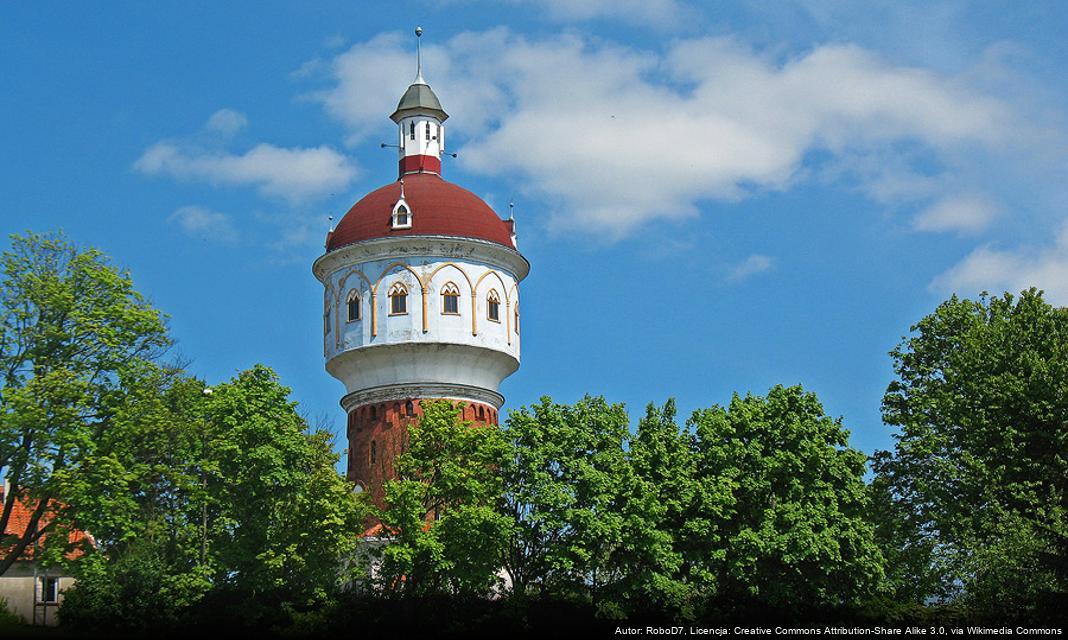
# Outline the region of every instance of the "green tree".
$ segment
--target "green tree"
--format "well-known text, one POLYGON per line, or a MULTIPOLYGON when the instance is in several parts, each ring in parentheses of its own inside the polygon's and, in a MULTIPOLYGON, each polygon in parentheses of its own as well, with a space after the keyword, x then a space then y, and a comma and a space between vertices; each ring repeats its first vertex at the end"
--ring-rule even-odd
POLYGON ((724 602, 758 602, 784 609, 837 606, 852 604, 874 592, 883 575, 883 559, 875 543, 873 527, 866 518, 869 498, 864 479, 866 455, 848 446, 848 434, 839 421, 826 416, 816 396, 799 387, 774 386, 766 397, 736 394, 727 408, 715 407, 696 411, 689 422, 695 430, 699 480, 706 490, 707 570, 714 578, 718 596, 724 602))
POLYGON ((88 628, 159 629, 181 624, 215 622, 255 624, 282 623, 291 611, 320 605, 351 583, 358 528, 369 509, 335 469, 338 459, 328 433, 310 430, 272 370, 258 365, 206 393, 204 383, 177 372, 158 371, 154 383, 129 388, 108 432, 116 444, 78 484, 86 495, 84 516, 100 534, 98 551, 76 561, 79 580, 67 595, 61 613, 64 624, 88 628))
MULTIPOLYGON (((0 574, 5 573, 21 554, 50 531, 72 527, 79 504, 66 491, 98 452, 99 442, 114 411, 122 383, 169 346, 162 316, 135 289, 128 273, 110 266, 99 250, 79 250, 59 235, 11 235, 11 247, 0 258, 3 279, 0 283, 0 467, 10 486, 0 513, 0 531, 6 531, 16 499, 26 500, 34 508, 24 534, 0 536, 0 574)), ((53 545, 66 542, 61 534, 47 537, 53 545)))
POLYGON ((630 421, 623 405, 609 405, 603 398, 587 396, 574 405, 556 404, 547 396, 530 409, 522 408, 510 414, 505 432, 510 445, 509 458, 501 469, 505 480, 504 512, 515 523, 503 564, 512 581, 515 594, 586 600, 608 613, 619 613, 620 603, 614 599, 624 574, 620 562, 626 550, 626 536, 642 524, 641 506, 631 503, 636 479, 627 458, 626 446, 630 421))
POLYGON ((215 386, 205 402, 203 465, 207 498, 207 561, 214 570, 213 583, 249 595, 250 601, 270 607, 285 602, 301 607, 322 600, 352 579, 340 571, 342 560, 354 553, 360 521, 366 515, 363 503, 353 492, 351 484, 335 471, 338 458, 328 432, 311 431, 288 396, 290 392, 269 368, 258 364, 229 383, 215 386))
POLYGON ((68 593, 61 611, 64 624, 85 628, 122 628, 145 631, 150 627, 170 628, 212 588, 211 571, 202 554, 201 512, 207 497, 203 481, 203 383, 174 368, 145 367, 119 387, 114 410, 101 434, 95 455, 78 473, 65 481, 65 492, 78 507, 78 525, 95 534, 96 548, 71 563, 78 577, 77 587, 68 593))
POLYGON ((701 561, 707 550, 705 542, 711 527, 711 521, 700 513, 704 489, 698 481, 697 464, 692 435, 679 427, 675 420, 676 408, 674 400, 670 399, 660 409, 650 403, 629 443, 628 456, 634 478, 629 487, 627 521, 623 538, 625 544, 619 561, 623 575, 619 588, 619 599, 627 609, 674 612, 689 617, 695 613, 695 607, 707 592, 709 578, 701 561))
POLYGON ((1049 305, 1033 288, 1019 295, 982 296, 977 300, 950 298, 918 323, 892 354, 897 378, 889 386, 883 402, 884 422, 898 428, 894 452, 880 452, 875 459, 875 471, 911 528, 901 539, 923 543, 903 548, 927 557, 933 576, 900 575, 897 581, 927 583, 929 592, 909 594, 913 597, 964 595, 964 601, 983 608, 1005 611, 1027 609, 1055 594, 1068 592, 1064 554, 1068 477, 1068 310, 1049 305))
POLYGON ((459 410, 446 400, 422 403, 423 416, 409 428, 407 448, 396 460, 397 478, 386 483, 386 508, 380 515, 385 535, 390 536, 390 544, 381 549, 380 585, 386 592, 397 592, 412 596, 447 595, 465 597, 483 597, 500 587, 500 570, 503 543, 509 536, 509 521, 497 511, 497 502, 503 490, 499 471, 506 447, 498 427, 493 425, 475 426, 459 418, 459 410))

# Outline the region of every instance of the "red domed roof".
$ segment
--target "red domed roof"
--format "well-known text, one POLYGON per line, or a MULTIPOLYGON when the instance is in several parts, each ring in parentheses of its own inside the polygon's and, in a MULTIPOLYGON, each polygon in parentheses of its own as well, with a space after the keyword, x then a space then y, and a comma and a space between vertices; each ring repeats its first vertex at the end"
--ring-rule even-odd
POLYGON ((404 176, 404 197, 412 212, 411 229, 393 229, 391 216, 394 206, 399 199, 401 190, 399 181, 384 186, 366 195, 351 208, 328 237, 326 250, 330 251, 352 243, 384 237, 438 235, 466 237, 492 241, 514 249, 511 239, 511 223, 503 220, 478 196, 431 173, 412 173, 404 176))

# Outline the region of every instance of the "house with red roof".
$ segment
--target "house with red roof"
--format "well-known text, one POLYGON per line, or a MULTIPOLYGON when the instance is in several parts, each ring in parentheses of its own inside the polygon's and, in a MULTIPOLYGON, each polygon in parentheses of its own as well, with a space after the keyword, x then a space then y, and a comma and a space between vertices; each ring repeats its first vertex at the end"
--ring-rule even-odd
MULTIPOLYGON (((14 563, 0 578, 0 598, 7 610, 15 614, 27 623, 52 626, 58 624, 58 611, 63 599, 63 592, 74 584, 74 577, 62 568, 45 566, 38 559, 40 549, 48 537, 47 531, 28 546, 14 563)), ((4 529, 0 549, 10 549, 32 525, 34 512, 39 505, 34 501, 15 496, 13 500, 9 517, 4 529)), ((67 558, 72 559, 84 554, 84 543, 92 544, 92 537, 84 531, 76 530, 67 534, 68 542, 67 558)), ((46 510, 37 523, 37 529, 44 529, 52 520, 51 510, 46 510)), ((10 489, 5 482, 0 494, 0 504, 6 504, 10 489)))

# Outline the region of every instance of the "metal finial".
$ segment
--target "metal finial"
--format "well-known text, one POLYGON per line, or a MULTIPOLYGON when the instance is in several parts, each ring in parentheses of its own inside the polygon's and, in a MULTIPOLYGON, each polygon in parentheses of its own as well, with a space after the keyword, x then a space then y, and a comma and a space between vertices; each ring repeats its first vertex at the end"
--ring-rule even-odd
POLYGON ((328 215, 329 227, 329 231, 332 232, 334 231, 334 226, 333 224, 334 216, 330 215, 329 217, 328 215))
POLYGON ((415 34, 417 38, 417 77, 415 82, 425 84, 422 76, 421 67, 421 36, 423 31, 420 25, 415 28, 415 34))
POLYGON ((515 207, 514 201, 510 200, 508 205, 509 207, 509 220, 514 220, 514 205, 515 207))
POLYGON ((400 199, 404 199, 404 179, 402 178, 399 180, 400 184, 400 199))

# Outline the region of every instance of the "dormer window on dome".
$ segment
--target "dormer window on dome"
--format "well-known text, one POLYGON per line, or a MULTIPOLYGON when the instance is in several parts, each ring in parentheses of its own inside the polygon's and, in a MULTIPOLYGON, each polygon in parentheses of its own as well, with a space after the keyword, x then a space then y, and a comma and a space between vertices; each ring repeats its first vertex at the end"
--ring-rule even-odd
POLYGON ((404 195, 404 184, 402 179, 400 182, 400 197, 393 207, 391 219, 391 225, 392 229, 410 229, 412 226, 412 212, 410 207, 406 201, 404 195))

